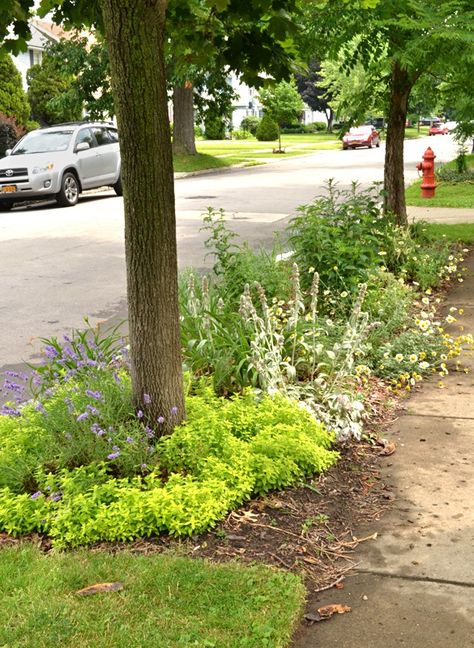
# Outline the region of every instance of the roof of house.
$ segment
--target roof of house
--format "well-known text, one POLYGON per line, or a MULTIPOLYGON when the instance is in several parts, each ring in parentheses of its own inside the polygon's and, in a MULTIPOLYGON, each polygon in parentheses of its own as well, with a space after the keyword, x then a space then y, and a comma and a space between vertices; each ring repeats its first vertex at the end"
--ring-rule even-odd
POLYGON ((62 38, 70 39, 73 33, 72 31, 67 31, 62 27, 53 23, 36 19, 31 20, 32 25, 38 29, 44 36, 55 41, 58 41, 62 38))

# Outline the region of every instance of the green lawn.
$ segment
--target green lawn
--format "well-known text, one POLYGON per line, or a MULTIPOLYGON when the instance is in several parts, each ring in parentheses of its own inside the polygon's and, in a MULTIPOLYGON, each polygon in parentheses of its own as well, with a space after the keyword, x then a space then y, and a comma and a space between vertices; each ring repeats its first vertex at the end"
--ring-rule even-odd
POLYGON ((419 128, 419 131, 417 127, 407 127, 405 130, 405 139, 412 139, 427 135, 429 131, 429 127, 427 126, 423 126, 419 128))
POLYGON ((436 189, 435 197, 430 199, 422 198, 420 189, 421 179, 406 189, 406 195, 407 205, 429 207, 466 208, 474 208, 474 184, 468 184, 458 183, 454 184, 444 183, 439 183, 436 189))
POLYGON ((160 555, 140 556, 120 552, 114 555, 103 552, 58 553, 43 555, 32 544, 0 549, 0 646, 11 648, 55 648, 61 646, 79 648, 188 648, 282 648, 287 646, 304 601, 304 587, 296 575, 258 566, 244 568, 234 563, 217 565, 198 560, 160 555), (120 581, 125 588, 121 591, 81 597, 74 593, 79 589, 97 583, 120 581))
POLYGON ((221 168, 239 164, 246 166, 250 166, 263 163, 268 160, 277 160, 282 158, 309 153, 318 150, 341 149, 341 143, 337 138, 337 134, 323 133, 315 134, 304 134, 282 135, 282 146, 285 150, 285 154, 274 154, 273 149, 278 147, 278 141, 272 142, 259 142, 253 137, 247 140, 198 140, 196 144, 198 151, 198 156, 175 156, 174 163, 175 172, 189 172, 206 169, 221 168))
POLYGON ((474 244, 474 223, 448 224, 426 223, 425 226, 425 232, 429 239, 433 241, 445 239, 451 243, 460 243, 466 245, 470 245, 474 244))
MULTIPOLYGON (((421 189, 420 191, 421 179, 407 188, 406 195, 407 205, 433 207, 462 208, 474 208, 474 184, 466 182, 451 183, 442 181, 438 181, 438 185, 433 198, 427 199, 421 197, 421 189)), ((470 154, 466 156, 467 163, 470 168, 474 168, 474 154, 470 154)), ((446 168, 456 169, 456 161, 453 160, 442 166, 446 168)))

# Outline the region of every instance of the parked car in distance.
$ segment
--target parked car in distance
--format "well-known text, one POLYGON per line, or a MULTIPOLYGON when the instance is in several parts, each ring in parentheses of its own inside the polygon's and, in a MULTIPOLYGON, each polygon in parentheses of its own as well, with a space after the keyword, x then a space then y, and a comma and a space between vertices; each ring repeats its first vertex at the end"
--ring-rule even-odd
POLYGON ((429 130, 429 134, 430 136, 439 135, 437 134, 445 135, 449 133, 449 129, 448 128, 445 124, 439 122, 437 123, 433 123, 429 130))
POLYGON ((342 143, 343 150, 347 150, 347 149, 367 146, 368 148, 379 147, 380 145, 380 136, 374 126, 370 125, 360 126, 351 128, 347 134, 343 136, 342 143))
POLYGON ((83 190, 105 186, 112 186, 118 195, 122 195, 120 154, 117 129, 111 124, 96 122, 72 122, 32 131, 23 137, 7 155, 0 160, 0 211, 8 211, 15 203, 54 197, 61 206, 73 206, 77 203, 79 195, 83 190))

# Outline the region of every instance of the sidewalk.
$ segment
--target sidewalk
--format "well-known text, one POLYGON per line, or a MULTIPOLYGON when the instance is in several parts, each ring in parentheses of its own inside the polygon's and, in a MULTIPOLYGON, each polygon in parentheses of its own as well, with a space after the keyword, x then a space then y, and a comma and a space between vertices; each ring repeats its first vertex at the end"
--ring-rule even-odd
POLYGON ((423 220, 433 223, 444 223, 448 224, 461 223, 474 223, 474 209, 462 208, 430 207, 427 205, 426 207, 416 206, 408 206, 407 208, 408 222, 423 220))
MULTIPOLYGON (((407 401, 405 414, 398 419, 386 436, 397 443, 397 453, 381 460, 381 479, 391 487, 395 498, 394 506, 380 521, 371 523, 370 527, 354 530, 355 535, 361 537, 377 532, 377 540, 363 543, 354 556, 360 562, 355 574, 346 578, 344 588, 324 591, 308 603, 309 612, 329 603, 341 603, 353 607, 351 612, 300 630, 293 648, 468 648, 474 646, 474 471, 472 462, 474 437, 474 353, 467 350, 461 360, 471 373, 452 373, 444 379, 445 389, 439 390, 437 376, 424 384, 419 392, 407 401)), ((464 326, 464 333, 474 333, 474 255, 470 256, 465 282, 456 286, 449 295, 447 306, 464 307, 464 314, 453 327, 464 326)))

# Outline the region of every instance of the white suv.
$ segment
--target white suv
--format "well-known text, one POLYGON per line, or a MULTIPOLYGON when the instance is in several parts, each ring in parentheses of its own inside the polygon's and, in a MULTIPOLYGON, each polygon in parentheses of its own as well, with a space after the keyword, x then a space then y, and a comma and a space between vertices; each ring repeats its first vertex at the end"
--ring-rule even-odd
POLYGON ((93 122, 75 122, 34 130, 24 136, 6 156, 0 160, 0 211, 8 211, 16 202, 54 197, 61 206, 72 206, 76 204, 80 193, 84 190, 104 186, 112 186, 118 195, 122 195, 120 155, 117 130, 112 124, 93 122))

